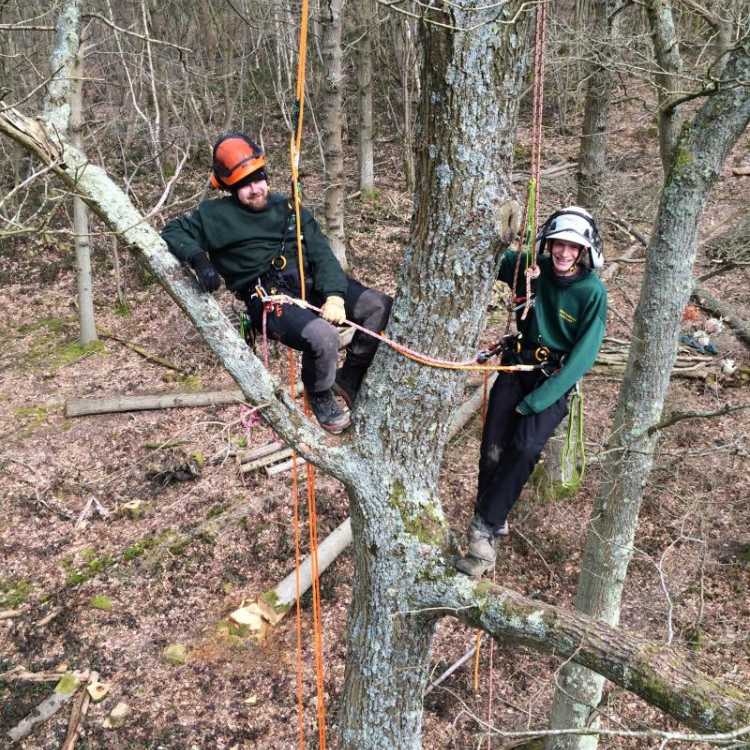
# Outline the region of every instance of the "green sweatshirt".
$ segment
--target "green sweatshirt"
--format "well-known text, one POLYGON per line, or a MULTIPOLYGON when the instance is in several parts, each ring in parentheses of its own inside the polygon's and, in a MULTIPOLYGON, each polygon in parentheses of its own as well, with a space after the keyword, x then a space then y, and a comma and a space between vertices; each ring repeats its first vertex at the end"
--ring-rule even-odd
MULTIPOLYGON (((293 212, 289 210, 287 200, 283 195, 270 193, 266 210, 254 212, 244 207, 232 196, 204 201, 193 211, 169 222, 160 233, 177 259, 187 262, 205 250, 231 291, 241 291, 254 284, 259 276, 270 270, 273 258, 282 255, 287 258, 289 265, 296 265, 297 254, 293 212)), ((306 267, 310 268, 314 287, 322 296, 336 295, 344 297, 347 286, 347 279, 318 224, 309 211, 303 208, 301 215, 306 267)))
MULTIPOLYGON (((562 367, 546 379, 519 404, 518 410, 525 414, 539 413, 550 406, 574 386, 593 365, 605 334, 607 306, 607 291, 600 279, 588 269, 574 277, 560 277, 554 273, 550 256, 545 253, 536 259, 542 273, 532 284, 534 299, 533 314, 528 315, 525 321, 519 321, 519 329, 523 336, 524 347, 531 348, 543 345, 554 351, 566 354, 562 367)), ((518 252, 508 250, 502 255, 498 278, 511 286, 518 252)), ((525 296, 525 256, 521 261, 515 295, 525 296)))

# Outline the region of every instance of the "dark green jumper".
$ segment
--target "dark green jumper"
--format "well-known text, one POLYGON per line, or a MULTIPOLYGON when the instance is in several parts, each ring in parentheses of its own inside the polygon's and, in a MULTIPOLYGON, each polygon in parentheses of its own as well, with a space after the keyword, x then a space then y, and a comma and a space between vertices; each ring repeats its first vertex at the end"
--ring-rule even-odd
MULTIPOLYGON (((271 193, 268 198, 268 206, 264 211, 254 212, 243 206, 232 196, 202 202, 194 211, 170 221, 161 233, 173 254, 181 260, 188 262, 202 251, 206 252, 231 291, 241 292, 254 286, 258 277, 271 270, 271 261, 282 254, 292 265, 296 265, 297 254, 293 213, 284 195, 271 193)), ((334 295, 344 297, 347 287, 347 279, 319 226, 308 210, 303 208, 301 213, 305 263, 311 274, 314 288, 323 297, 334 295)))
MULTIPOLYGON (((587 268, 572 278, 556 276, 550 256, 544 253, 537 260, 541 273, 531 286, 534 299, 533 310, 524 321, 518 321, 519 329, 523 336, 523 346, 532 348, 543 345, 553 351, 565 354, 563 366, 524 398, 517 407, 520 412, 526 414, 540 413, 554 403, 574 386, 593 365, 604 337, 607 311, 607 291, 600 279, 587 268)), ((517 256, 516 251, 507 251, 502 255, 498 277, 501 280, 512 286, 517 256)), ((522 256, 515 295, 525 296, 525 257, 522 256)))

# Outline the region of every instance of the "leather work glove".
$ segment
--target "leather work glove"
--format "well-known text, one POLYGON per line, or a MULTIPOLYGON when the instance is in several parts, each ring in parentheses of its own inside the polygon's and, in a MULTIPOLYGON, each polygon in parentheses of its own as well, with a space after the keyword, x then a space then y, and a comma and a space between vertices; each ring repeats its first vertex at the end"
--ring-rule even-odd
POLYGON ((212 264, 206 252, 202 252, 190 259, 190 263, 196 273, 200 287, 205 292, 214 292, 221 286, 221 278, 212 264))
POLYGON ((321 316, 329 322, 335 325, 341 325, 346 318, 345 305, 343 297, 333 295, 327 298, 321 309, 321 316))

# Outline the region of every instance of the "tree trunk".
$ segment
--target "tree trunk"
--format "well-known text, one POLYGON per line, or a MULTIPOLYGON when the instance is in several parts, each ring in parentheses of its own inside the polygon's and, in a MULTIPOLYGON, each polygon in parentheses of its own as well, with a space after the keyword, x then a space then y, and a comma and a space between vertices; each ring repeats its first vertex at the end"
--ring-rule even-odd
POLYGON ((360 0, 360 22, 365 31, 359 45, 358 88, 359 112, 359 185, 363 199, 374 191, 373 127, 372 60, 372 40, 375 29, 375 17, 373 0, 360 0))
MULTIPOLYGON (((79 311, 80 343, 84 346, 98 340, 95 321, 93 301, 93 290, 90 251, 89 216, 88 207, 79 195, 74 195, 73 202, 74 227, 79 311)), ((83 152, 83 80, 84 58, 83 48, 79 47, 76 56, 72 80, 70 123, 72 144, 83 152)))
POLYGON ((80 42, 80 0, 66 0, 57 20, 55 42, 50 58, 51 77, 45 96, 43 118, 48 125, 62 134, 67 134, 70 122, 70 94, 72 74, 80 42))
POLYGON ((595 58, 590 67, 584 114, 583 127, 579 154, 577 203, 595 215, 602 209, 605 194, 604 184, 609 127, 609 110, 615 72, 612 65, 616 47, 617 21, 621 14, 610 17, 617 3, 613 0, 593 0, 594 19, 590 45, 594 50, 595 58))
POLYGON ((323 134, 326 174, 326 187, 324 203, 325 227, 334 254, 343 268, 347 268, 344 222, 344 192, 345 182, 342 137, 342 85, 343 81, 341 40, 342 36, 342 16, 344 0, 327 0, 321 7, 322 40, 325 76, 325 84, 323 88, 323 134))
MULTIPOLYGON (((446 525, 437 491, 438 470, 448 434, 451 413, 462 392, 462 377, 451 371, 424 368, 381 347, 364 383, 353 427, 358 452, 369 467, 358 486, 349 485, 356 575, 349 625, 349 650, 340 721, 342 749, 420 748, 422 708, 434 622, 430 616, 408 614, 409 596, 422 565, 435 556, 445 539, 446 525), (419 395, 419 410, 410 398, 393 399, 390 395, 406 383, 419 395)), ((511 197, 510 174, 517 105, 525 64, 526 18, 517 25, 494 23, 489 9, 475 12, 457 10, 434 15, 440 21, 454 27, 479 26, 470 35, 426 24, 422 28, 425 55, 417 171, 419 189, 410 239, 388 330, 398 340, 436 356, 463 357, 474 351, 484 324, 487 302, 494 277, 497 241, 494 229, 497 207, 511 197)), ((511 18, 517 5, 503 5, 502 21, 511 18)), ((470 7, 486 5, 479 0, 471 0, 470 7)))
MULTIPOLYGON (((656 223, 648 249, 645 273, 636 314, 629 358, 619 398, 602 475, 604 479, 596 499, 586 543, 575 602, 578 610, 615 626, 619 621, 622 592, 631 555, 643 493, 652 465, 657 433, 649 434, 648 427, 659 422, 676 354, 682 314, 693 288, 692 272, 696 254, 698 225, 705 202, 728 153, 750 120, 750 88, 728 87, 708 98, 677 144, 662 193, 656 223)), ((604 678, 572 663, 562 668, 552 711, 551 727, 559 728, 587 726, 592 710, 599 704, 604 678)), ((730 58, 724 74, 731 80, 747 80, 750 75, 750 55, 747 48, 739 47, 730 58)), ((595 748, 596 738, 563 737, 550 740, 547 746, 559 750, 595 748)))
POLYGON ((680 131, 681 119, 676 108, 670 105, 670 101, 676 92, 680 91, 682 64, 672 11, 671 0, 647 0, 646 7, 651 33, 657 67, 654 79, 657 88, 659 109, 657 117, 660 151, 665 177, 673 161, 674 151, 680 131))

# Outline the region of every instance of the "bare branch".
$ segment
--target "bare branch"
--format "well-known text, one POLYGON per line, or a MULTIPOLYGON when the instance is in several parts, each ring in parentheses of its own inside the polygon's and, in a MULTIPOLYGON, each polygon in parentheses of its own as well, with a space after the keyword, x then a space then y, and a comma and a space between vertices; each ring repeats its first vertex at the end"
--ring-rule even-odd
POLYGON ((83 18, 99 20, 114 30, 120 33, 137 38, 145 42, 156 44, 173 48, 183 52, 194 52, 191 48, 184 47, 179 45, 150 37, 118 26, 108 18, 98 13, 86 13, 81 15, 83 18))
POLYGON ((727 404, 720 409, 709 412, 687 412, 675 411, 655 425, 648 428, 647 433, 650 435, 657 431, 664 429, 686 419, 703 419, 721 416, 750 408, 750 404, 734 405, 727 404))

